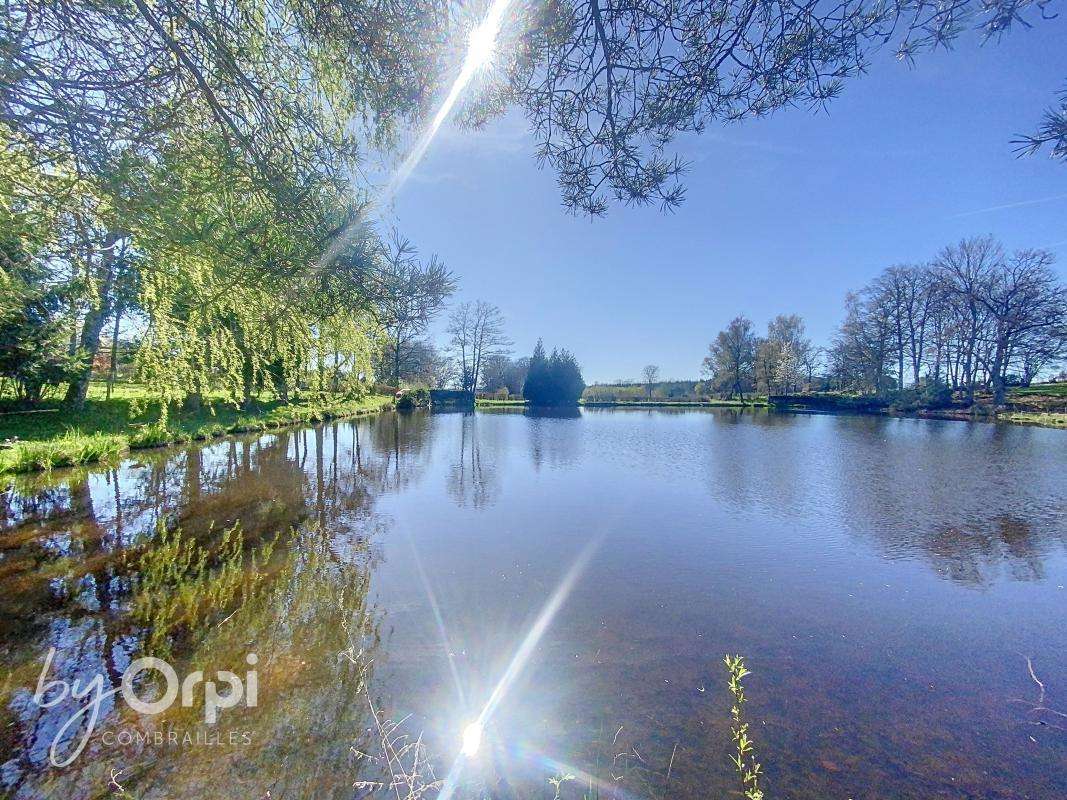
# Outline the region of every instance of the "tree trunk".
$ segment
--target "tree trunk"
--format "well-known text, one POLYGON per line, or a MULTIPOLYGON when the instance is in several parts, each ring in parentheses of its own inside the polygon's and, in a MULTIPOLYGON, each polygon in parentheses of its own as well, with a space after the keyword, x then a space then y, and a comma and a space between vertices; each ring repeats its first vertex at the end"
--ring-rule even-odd
POLYGON ((990 370, 990 378, 992 386, 994 406, 1004 405, 1006 392, 1005 382, 1006 352, 1006 347, 1002 337, 998 337, 996 344, 994 358, 992 366, 990 370))
POLYGON ((123 311, 121 304, 116 307, 113 333, 112 335, 110 365, 107 383, 106 398, 111 399, 113 388, 117 378, 118 345, 119 341, 119 332, 120 322, 123 311))
POLYGON ((99 350, 100 335, 112 308, 112 292, 114 281, 115 252, 117 243, 121 237, 117 232, 108 232, 102 249, 100 266, 97 276, 98 280, 96 300, 85 316, 78 347, 82 352, 81 362, 68 386, 65 402, 75 410, 84 407, 92 371, 93 362, 99 350))
POLYGON ((254 367, 251 356, 247 353, 243 355, 242 364, 242 408, 250 408, 254 385, 254 367))
POLYGON ((284 405, 289 402, 289 394, 284 365, 282 359, 276 359, 268 365, 267 370, 271 380, 272 388, 284 405))

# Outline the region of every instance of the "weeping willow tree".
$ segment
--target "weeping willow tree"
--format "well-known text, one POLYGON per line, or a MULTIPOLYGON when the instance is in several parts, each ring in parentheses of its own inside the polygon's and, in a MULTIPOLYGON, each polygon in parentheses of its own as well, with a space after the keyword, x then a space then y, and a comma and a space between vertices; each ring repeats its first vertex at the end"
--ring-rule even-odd
MULTIPOLYGON (((335 244, 360 210, 358 200, 368 187, 352 186, 351 177, 365 152, 390 148, 399 129, 421 118, 436 87, 438 57, 449 21, 447 6, 434 0, 333 0, 324 4, 292 0, 225 0, 205 6, 195 0, 91 0, 73 5, 13 1, 2 8, 0 120, 35 174, 48 177, 46 198, 63 212, 62 249, 43 260, 51 278, 76 286, 78 298, 72 309, 70 351, 75 360, 66 397, 73 406, 83 404, 104 326, 114 318, 124 254, 137 254, 135 311, 146 330, 137 360, 138 371, 163 401, 197 396, 219 388, 243 402, 265 385, 286 396, 297 387, 354 389, 351 374, 367 376, 377 333, 369 315, 366 273, 377 247, 372 230, 335 244), (335 264, 322 264, 325 253, 339 254, 335 264)), ((17 186, 4 194, 27 194, 27 186, 17 186)))
POLYGON ((49 385, 61 382, 69 365, 64 333, 70 302, 66 285, 47 281, 46 259, 56 250, 56 206, 42 201, 46 187, 24 151, 15 146, 17 139, 7 127, 0 125, 0 145, 9 156, 0 161, 0 393, 11 393, 21 399, 32 402, 39 401, 49 385))
POLYGON ((380 339, 371 311, 374 303, 370 276, 376 267, 377 240, 372 228, 359 228, 332 263, 323 264, 323 253, 360 211, 345 196, 345 187, 326 175, 275 181, 268 187, 258 185, 255 172, 229 158, 224 140, 175 141, 146 177, 153 190, 128 216, 137 222, 130 235, 148 257, 141 276, 140 304, 147 326, 137 357, 137 374, 164 401, 196 399, 210 390, 221 390, 241 404, 265 388, 286 399, 297 389, 351 393, 360 391, 372 377, 370 365, 380 339))

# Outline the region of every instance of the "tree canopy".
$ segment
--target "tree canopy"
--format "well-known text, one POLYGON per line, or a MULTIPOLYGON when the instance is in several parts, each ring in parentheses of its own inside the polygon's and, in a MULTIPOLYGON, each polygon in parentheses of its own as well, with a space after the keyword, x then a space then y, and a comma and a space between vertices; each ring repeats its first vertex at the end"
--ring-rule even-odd
MULTIPOLYGON (((536 6, 531 21, 517 36, 505 76, 489 103, 473 116, 478 119, 513 102, 525 109, 537 140, 537 157, 557 172, 565 206, 579 213, 602 215, 612 202, 676 207, 685 197, 681 178, 688 165, 669 148, 679 133, 698 133, 710 126, 764 116, 788 106, 824 107, 840 93, 845 82, 865 72, 876 50, 893 45, 899 59, 913 63, 923 51, 948 46, 970 29, 984 41, 996 40, 1016 25, 1028 26, 1050 16, 1051 0, 898 0, 884 3, 873 0, 728 0, 724 2, 635 0, 623 4, 609 0, 551 0, 536 6)), ((1027 153, 1051 144, 1053 157, 1067 160, 1067 107, 1050 109, 1038 131, 1015 142, 1027 153)))

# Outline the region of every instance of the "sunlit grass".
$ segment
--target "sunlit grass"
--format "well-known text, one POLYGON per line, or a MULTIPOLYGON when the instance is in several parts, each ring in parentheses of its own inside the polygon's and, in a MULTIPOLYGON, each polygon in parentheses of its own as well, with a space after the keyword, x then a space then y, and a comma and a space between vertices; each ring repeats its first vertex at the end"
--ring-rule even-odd
POLYGON ((74 416, 55 401, 47 404, 36 413, 24 414, 13 408, 5 409, 0 418, 0 473, 20 473, 113 460, 129 450, 166 446, 196 440, 206 440, 230 434, 271 430, 297 424, 314 424, 330 420, 378 412, 393 405, 393 398, 385 395, 370 395, 361 399, 319 398, 287 404, 272 399, 259 403, 254 410, 241 410, 219 397, 210 398, 199 410, 175 412, 165 422, 160 419, 160 407, 139 386, 119 385, 111 399, 104 399, 104 387, 100 383, 92 387, 84 410, 74 416))
POLYGON ((96 433, 87 435, 73 430, 69 430, 51 440, 22 442, 0 452, 0 472, 30 472, 108 460, 120 456, 127 448, 126 437, 96 433))
POLYGON ((476 407, 522 407, 527 404, 525 400, 521 399, 505 399, 483 398, 476 398, 476 407))
POLYGON ((998 421, 1002 421, 1014 423, 1036 425, 1055 428, 1067 428, 1067 413, 1039 412, 1002 412, 997 416, 998 421))
POLYGON ((1009 398, 1019 396, 1043 396, 1064 398, 1067 399, 1067 382, 1057 382, 1059 383, 1035 384, 1028 387, 1014 387, 1009 389, 1008 394, 1009 398))

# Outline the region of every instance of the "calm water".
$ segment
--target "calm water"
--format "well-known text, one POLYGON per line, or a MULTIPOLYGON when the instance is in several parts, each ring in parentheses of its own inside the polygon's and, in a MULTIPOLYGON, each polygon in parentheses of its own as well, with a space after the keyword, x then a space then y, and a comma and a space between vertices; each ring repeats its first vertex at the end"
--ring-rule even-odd
POLYGON ((17 798, 107 796, 112 776, 135 797, 361 798, 373 790, 356 782, 381 775, 369 707, 402 724, 396 734, 422 735, 440 777, 453 764, 463 726, 486 702, 531 624, 585 547, 596 549, 490 721, 484 747, 462 780, 492 797, 552 797, 548 777, 571 772, 564 796, 588 794, 590 774, 602 780, 597 793, 622 799, 719 797, 733 789, 723 653, 747 655, 749 711, 770 798, 1067 798, 1067 717, 1034 708, 1067 709, 1067 432, 1031 428, 919 420, 755 413, 588 410, 569 418, 502 413, 400 415, 147 454, 118 466, 28 479, 8 488, 0 506, 0 661, 5 681, 0 733, 0 786, 17 798), (147 650, 165 653, 182 676, 192 669, 247 671, 245 653, 258 654, 259 704, 223 710, 217 726, 204 725, 201 705, 144 718, 108 698, 85 752, 66 769, 49 767, 48 747, 78 704, 68 699, 46 710, 32 700, 44 658, 55 647, 51 679, 103 677, 105 687, 117 686, 125 666, 147 650), (239 520, 248 564, 241 585, 169 627, 180 611, 147 613, 144 598, 177 595, 165 578, 146 577, 144 552, 158 551, 161 526, 211 547, 239 520), (114 735, 139 730, 200 733, 201 740, 118 744, 114 735))

